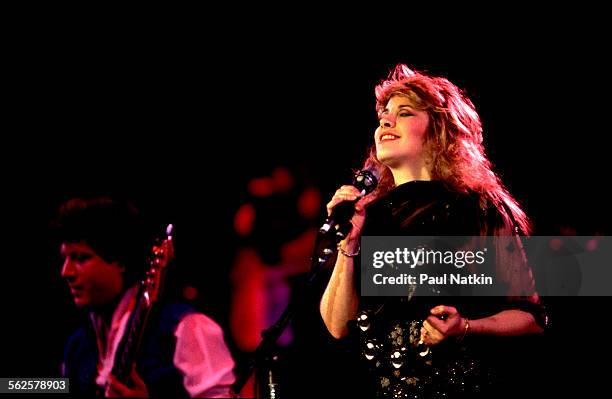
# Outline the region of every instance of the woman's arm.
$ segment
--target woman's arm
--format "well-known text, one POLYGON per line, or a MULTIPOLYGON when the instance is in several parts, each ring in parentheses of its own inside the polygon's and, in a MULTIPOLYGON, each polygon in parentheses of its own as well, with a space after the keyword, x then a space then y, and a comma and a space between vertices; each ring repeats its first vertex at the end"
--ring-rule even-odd
POLYGON ((463 317, 458 313, 457 309, 451 306, 440 305, 431 310, 431 314, 423 324, 421 332, 421 336, 425 344, 434 345, 450 337, 461 337, 478 334, 502 336, 516 336, 528 334, 534 334, 543 333, 543 328, 536 321, 534 317, 531 313, 517 309, 504 310, 496 314, 484 318, 469 320, 463 317), (447 317, 440 318, 443 314, 447 317))
MULTIPOLYGON (((324 322, 329 332, 336 338, 341 338, 347 335, 348 331, 347 323, 356 317, 358 302, 358 298, 353 279, 354 269, 354 258, 346 256, 339 251, 332 275, 325 290, 320 303, 320 312, 324 322)), ((349 238, 341 243, 341 248, 348 253, 354 253, 357 249, 359 245, 355 239, 348 243, 349 238)))
POLYGON ((494 315, 479 319, 469 321, 470 327, 469 334, 483 334, 503 336, 515 336, 529 334, 543 333, 543 328, 537 324, 535 319, 531 313, 522 310, 514 309, 502 311, 494 315))
POLYGON ((359 190, 352 186, 341 186, 327 205, 328 217, 336 205, 343 201, 358 201, 355 205, 355 212, 351 220, 352 228, 347 238, 340 242, 340 247, 334 269, 320 303, 320 312, 324 322, 331 335, 338 339, 348 335, 347 323, 356 317, 358 305, 358 297, 353 278, 354 272, 354 258, 345 254, 352 254, 359 250, 359 242, 365 219, 365 206, 369 199, 361 197, 359 190))

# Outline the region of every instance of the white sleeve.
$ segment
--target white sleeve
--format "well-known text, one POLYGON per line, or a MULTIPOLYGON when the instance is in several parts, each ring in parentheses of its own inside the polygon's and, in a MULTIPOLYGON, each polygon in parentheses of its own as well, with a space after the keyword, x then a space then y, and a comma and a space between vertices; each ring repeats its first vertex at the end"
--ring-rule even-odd
POLYGON ((209 398, 224 397, 229 397, 229 389, 235 378, 233 373, 234 363, 228 348, 224 340, 223 332, 219 325, 213 320, 201 313, 196 313, 185 316, 178 325, 175 332, 176 340, 176 347, 173 361, 176 368, 182 373, 184 386, 191 397, 205 397, 209 398))

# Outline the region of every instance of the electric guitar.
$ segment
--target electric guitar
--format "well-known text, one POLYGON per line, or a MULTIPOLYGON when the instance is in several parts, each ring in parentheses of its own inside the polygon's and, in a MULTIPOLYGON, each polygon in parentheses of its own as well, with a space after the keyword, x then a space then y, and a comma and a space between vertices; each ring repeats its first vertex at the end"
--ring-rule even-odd
POLYGON ((127 324, 125 332, 116 351, 112 374, 120 381, 130 387, 129 377, 135 364, 138 354, 140 344, 151 312, 161 295, 168 266, 174 258, 174 251, 172 233, 173 227, 170 223, 166 229, 165 238, 157 242, 153 247, 146 278, 139 283, 138 292, 135 305, 127 324))

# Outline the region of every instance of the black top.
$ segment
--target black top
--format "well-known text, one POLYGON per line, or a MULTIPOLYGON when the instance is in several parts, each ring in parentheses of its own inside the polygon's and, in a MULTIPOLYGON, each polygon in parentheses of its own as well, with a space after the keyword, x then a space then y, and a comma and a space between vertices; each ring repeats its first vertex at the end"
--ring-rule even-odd
MULTIPOLYGON (((414 297, 360 297, 358 319, 350 325, 351 335, 359 340, 360 356, 377 397, 389 398, 472 397, 479 394, 488 395, 500 377, 500 361, 504 363, 508 354, 501 352, 509 347, 501 337, 468 337, 462 342, 452 337, 429 349, 420 342, 420 331, 423 321, 437 304, 455 306, 461 315, 472 320, 492 315, 504 309, 517 308, 538 313, 538 305, 529 300, 518 298, 512 300, 502 297, 414 297)), ((494 207, 481 207, 478 195, 471 193, 461 193, 448 189, 441 181, 413 181, 401 185, 369 205, 362 235, 407 236, 467 236, 490 235, 504 228, 502 219, 494 207)), ((355 286, 360 288, 360 259, 355 258, 355 286)), ((524 284, 523 280, 512 277, 511 285, 524 284)), ((526 265, 517 274, 529 271, 526 265)), ((514 246, 510 256, 518 255, 514 246)), ((511 225, 506 231, 512 231, 511 225)))
POLYGON ((366 222, 362 235, 448 235, 479 235, 484 211, 480 209, 477 196, 473 194, 465 194, 449 190, 442 181, 411 181, 398 186, 391 191, 368 206, 366 222))

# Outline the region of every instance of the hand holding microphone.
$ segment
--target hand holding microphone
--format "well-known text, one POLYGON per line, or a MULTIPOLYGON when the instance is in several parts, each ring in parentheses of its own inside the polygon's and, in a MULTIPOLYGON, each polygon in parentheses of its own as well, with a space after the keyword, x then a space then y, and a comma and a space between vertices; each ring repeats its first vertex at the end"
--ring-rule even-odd
POLYGON ((347 238, 348 233, 352 231, 353 236, 359 236, 365 220, 365 212, 364 208, 365 204, 364 197, 375 189, 378 183, 378 178, 374 171, 366 169, 355 174, 352 186, 346 185, 337 190, 331 201, 327 205, 328 217, 319 231, 322 234, 334 233, 339 240, 347 238))

